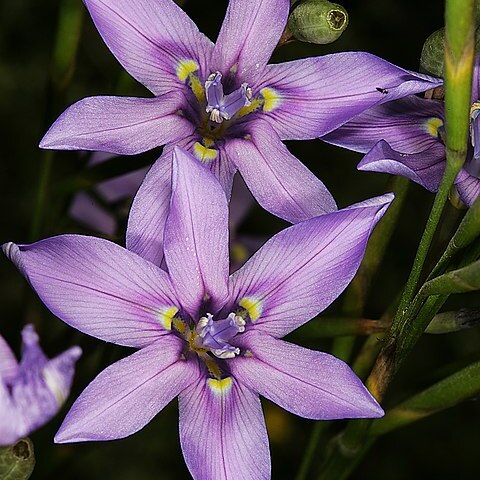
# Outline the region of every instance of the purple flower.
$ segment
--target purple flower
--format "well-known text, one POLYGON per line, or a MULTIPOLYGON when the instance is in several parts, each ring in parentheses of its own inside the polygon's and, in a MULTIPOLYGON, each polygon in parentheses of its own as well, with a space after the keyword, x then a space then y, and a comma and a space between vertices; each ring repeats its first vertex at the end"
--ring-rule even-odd
POLYGON ((331 355, 302 348, 280 339, 326 308, 343 291, 358 269, 370 233, 392 200, 392 195, 387 195, 300 223, 284 230, 272 238, 239 270, 229 276, 228 249, 228 201, 214 176, 190 155, 178 149, 173 154, 173 185, 164 243, 166 271, 139 255, 106 240, 76 235, 64 235, 23 246, 8 244, 3 248, 24 274, 49 309, 68 324, 99 339, 140 349, 101 372, 75 402, 56 437, 57 443, 123 438, 141 429, 168 403, 178 395, 180 408, 180 439, 187 466, 195 479, 267 479, 270 475, 268 440, 258 394, 277 403, 289 411, 307 418, 320 419, 381 416, 383 411, 349 367, 331 355))
MULTIPOLYGON (((359 170, 382 172, 404 176, 433 192, 437 191, 445 169, 446 156, 444 140, 445 136, 444 121, 444 101, 411 96, 373 108, 363 113, 343 126, 322 138, 327 142, 367 154, 358 165, 359 170)), ((455 184, 461 199, 467 206, 471 206, 480 193, 480 58, 476 57, 472 90, 472 101, 470 131, 470 140, 471 144, 464 167, 457 176, 455 184)))
POLYGON ((129 73, 154 93, 155 98, 92 97, 81 100, 65 111, 42 139, 40 146, 46 148, 100 150, 119 154, 135 154, 166 144, 160 164, 143 185, 144 191, 155 192, 157 209, 134 208, 127 234, 129 248, 141 254, 145 249, 134 237, 153 221, 163 230, 168 209, 162 208, 170 197, 171 155, 174 144, 185 148, 214 173, 229 195, 234 172, 238 169, 258 202, 269 211, 293 223, 336 210, 335 202, 325 186, 286 149, 281 140, 317 138, 336 128, 366 109, 378 104, 440 85, 439 80, 405 70, 365 52, 349 52, 271 65, 267 63, 286 25, 290 4, 289 0, 231 0, 215 46, 172 0, 84 0, 96 26, 109 48, 129 73))
POLYGON ((21 361, 19 365, 5 340, 0 335, 0 446, 12 445, 49 421, 60 409, 69 393, 74 372, 74 364, 81 354, 80 347, 73 347, 51 360, 46 357, 40 348, 38 336, 35 331, 33 325, 27 325, 22 332, 23 345, 21 361))

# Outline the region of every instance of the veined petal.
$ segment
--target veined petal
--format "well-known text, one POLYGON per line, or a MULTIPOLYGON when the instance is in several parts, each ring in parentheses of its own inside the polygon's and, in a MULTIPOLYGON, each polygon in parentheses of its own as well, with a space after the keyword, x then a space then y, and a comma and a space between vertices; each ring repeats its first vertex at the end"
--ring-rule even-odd
POLYGON ((165 258, 171 280, 183 307, 195 318, 201 303, 207 296, 213 303, 212 309, 221 307, 228 294, 228 275, 229 267, 228 244, 228 207, 226 197, 220 185, 213 175, 205 169, 203 165, 190 154, 176 147, 173 157, 172 194, 169 213, 165 229, 164 242, 165 258))
POLYGON ((421 152, 410 154, 397 152, 391 148, 387 142, 380 140, 368 153, 358 165, 358 169, 364 171, 372 171, 404 176, 421 185, 428 190, 433 192, 437 190, 444 172, 445 166, 445 146, 440 142, 436 142, 425 150, 421 152))
POLYGON ((60 235, 29 245, 17 246, 11 243, 3 246, 4 252, 21 270, 48 308, 66 323, 83 332, 103 340, 127 346, 140 347, 150 344, 160 336, 169 333, 172 317, 176 312, 178 304, 167 274, 156 266, 123 248, 106 240, 78 235, 60 235))
POLYGON ((101 372, 86 388, 72 406, 55 438, 56 443, 66 443, 88 441, 112 440, 126 437, 138 431, 148 423, 173 399, 183 390, 198 378, 199 372, 197 364, 181 359, 182 340, 172 335, 157 340, 156 342, 111 365, 101 372))
POLYGON ((218 152, 217 156, 214 160, 203 162, 204 166, 213 173, 219 182, 223 189, 227 198, 230 198, 233 182, 233 178, 237 170, 236 166, 228 156, 224 144, 220 144, 215 147, 218 152))
POLYGON ((229 363, 234 376, 249 388, 291 412, 304 417, 319 420, 325 420, 347 418, 374 418, 383 416, 384 412, 359 379, 346 363, 328 354, 307 349, 274 338, 267 334, 252 331, 238 337, 237 345, 251 353, 245 356, 239 356, 229 363))
POLYGON ((209 62, 213 44, 209 39, 199 32, 193 21, 171 0, 140 0, 133 2, 129 0, 84 0, 95 24, 104 41, 123 67, 135 78, 158 96, 184 84, 183 71, 189 64, 191 69, 199 69, 202 76, 206 76, 206 66, 209 62))
POLYGON ((22 331, 23 344, 22 349, 22 359, 14 376, 5 381, 0 380, 0 441, 0 445, 9 445, 24 437, 50 420, 58 411, 69 394, 74 372, 74 365, 81 354, 80 348, 76 347, 71 348, 49 361, 39 346, 39 339, 32 325, 27 325, 22 331))
POLYGON ((257 0, 253 2, 249 0, 230 0, 224 21, 216 43, 212 57, 212 71, 219 70, 226 77, 230 72, 236 74, 241 81, 250 83, 254 82, 262 72, 281 36, 288 18, 290 4, 289 0, 257 0))
POLYGON ((363 52, 345 52, 267 66, 264 76, 256 89, 265 97, 265 103, 263 109, 270 122, 282 139, 306 139, 320 137, 337 128, 359 114, 373 106, 433 88, 441 84, 441 80, 405 70, 369 53, 363 52))
POLYGON ((270 480, 270 459, 267 434, 259 397, 242 385, 234 378, 228 377, 222 380, 208 379, 202 378, 179 395, 179 425, 181 445, 185 460, 191 474, 195 480, 227 480, 238 478, 244 480, 270 480))
POLYGON ((473 204, 480 194, 480 179, 474 176, 470 175, 463 169, 461 173, 457 178, 456 188, 462 201, 465 205, 469 207, 473 204))
POLYGON ((282 337, 300 326, 322 311, 334 301, 346 287, 356 273, 362 259, 370 233, 382 216, 393 199, 393 194, 387 194, 336 212, 317 217, 295 225, 284 230, 270 239, 243 267, 231 276, 231 295, 234 302, 247 310, 253 323, 252 328, 268 333, 276 337, 282 337))
POLYGON ((322 138, 326 142, 366 154, 381 139, 386 141, 395 150, 409 154, 421 152, 436 144, 442 144, 439 135, 439 129, 443 124, 444 113, 443 102, 436 100, 422 99, 415 96, 405 98, 377 106, 364 112, 345 124, 322 138))
POLYGON ((140 153, 187 136, 193 132, 195 126, 177 112, 185 101, 183 95, 176 93, 171 93, 158 98, 151 98, 147 99, 123 97, 90 97, 79 101, 67 109, 50 128, 40 143, 40 148, 53 149, 80 150, 97 150, 112 153, 130 155, 140 153))
POLYGON ((296 223, 312 217, 331 212, 336 210, 336 205, 332 196, 323 183, 296 158, 292 155, 281 141, 273 128, 263 121, 258 121, 250 126, 250 134, 246 138, 227 140, 225 148, 230 159, 237 167, 250 190, 261 206, 270 212, 292 223, 296 223))

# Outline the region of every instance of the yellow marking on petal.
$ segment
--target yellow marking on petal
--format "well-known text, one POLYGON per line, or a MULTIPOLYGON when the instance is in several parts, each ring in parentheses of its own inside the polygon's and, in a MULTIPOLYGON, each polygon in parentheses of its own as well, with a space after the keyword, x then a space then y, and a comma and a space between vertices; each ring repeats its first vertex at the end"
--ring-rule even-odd
POLYGON ((173 307, 163 307, 159 309, 156 313, 158 319, 163 327, 167 330, 171 330, 172 326, 172 322, 173 318, 176 314, 178 312, 178 308, 171 306, 173 307))
POLYGON ((427 132, 428 133, 435 138, 438 137, 438 132, 439 128, 443 126, 443 120, 439 118, 435 117, 433 117, 428 119, 425 123, 425 128, 427 132))
POLYGON ((234 63, 230 69, 230 71, 232 74, 236 74, 238 70, 238 63, 234 63))
POLYGON ((257 298, 253 297, 244 297, 239 301, 239 305, 245 309, 248 313, 252 322, 254 322, 259 319, 262 312, 263 305, 261 300, 257 298))
POLYGON ((217 158, 218 152, 217 150, 205 147, 201 143, 197 142, 196 142, 193 147, 193 152, 197 159, 205 163, 211 162, 217 158))
POLYGON ((205 360, 205 362, 206 366, 210 374, 215 377, 219 380, 221 379, 221 371, 217 363, 213 360, 208 357, 205 360))
POLYGON ((48 388, 55 398, 59 407, 62 406, 66 399, 67 398, 60 386, 61 380, 59 377, 59 373, 50 368, 46 367, 48 368, 44 368, 42 372, 43 378, 48 388))
POLYGON ((256 98, 252 100, 250 105, 242 107, 237 114, 237 117, 241 118, 251 113, 260 109, 264 104, 264 99, 262 98, 256 98))
POLYGON ((188 82, 191 89, 197 99, 200 103, 204 102, 206 99, 205 93, 204 86, 201 82, 197 76, 192 73, 190 73, 188 77, 188 82))
POLYGON ((173 326, 180 334, 185 335, 185 334, 187 330, 187 325, 181 318, 175 317, 173 319, 173 326))
POLYGON ((475 111, 480 110, 480 102, 474 102, 471 107, 470 112, 470 116, 472 116, 472 115, 475 111))
POLYGON ((189 76, 191 74, 195 72, 199 69, 199 66, 197 62, 193 60, 182 60, 178 62, 177 69, 176 74, 177 72, 177 77, 183 82, 185 82, 189 76))
POLYGON ((277 91, 271 88, 263 88, 260 92, 264 99, 263 110, 265 112, 270 112, 276 109, 280 105, 282 97, 277 91))
POLYGON ((225 395, 229 392, 232 387, 233 382, 232 381, 231 377, 227 377, 221 380, 211 379, 207 380, 208 385, 212 391, 213 392, 218 395, 225 395))

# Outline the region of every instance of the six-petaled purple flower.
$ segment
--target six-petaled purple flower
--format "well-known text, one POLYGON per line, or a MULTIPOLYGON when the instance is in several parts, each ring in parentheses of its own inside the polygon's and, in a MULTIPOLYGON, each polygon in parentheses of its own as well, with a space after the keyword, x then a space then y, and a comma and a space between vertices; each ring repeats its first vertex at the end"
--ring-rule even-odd
POLYGON ((81 354, 80 347, 73 347, 54 358, 50 360, 45 356, 40 347, 38 337, 32 325, 27 325, 22 332, 23 345, 21 362, 19 364, 5 340, 0 335, 0 446, 12 445, 49 421, 60 409, 69 393, 74 373, 74 364, 81 354))
POLYGON ((331 131, 372 106, 432 88, 441 81, 400 68, 366 52, 348 52, 267 65, 287 22, 290 0, 231 0, 217 42, 213 44, 172 0, 84 0, 92 18, 107 45, 126 70, 155 94, 154 98, 135 98, 100 96, 83 99, 65 111, 41 140, 42 148, 99 150, 120 154, 135 154, 165 144, 164 152, 141 188, 149 193, 135 200, 127 233, 127 247, 157 263, 160 259, 151 257, 147 250, 152 241, 141 234, 151 222, 157 225, 157 239, 161 238, 167 215, 171 181, 171 155, 174 145, 180 145, 193 153, 197 159, 214 173, 229 195, 234 172, 238 169, 255 197, 265 209, 293 223, 336 210, 335 201, 323 184, 287 150, 281 140, 317 138, 331 131))
MULTIPOLYGON (((429 191, 437 191, 445 169, 446 155, 444 142, 446 133, 444 127, 444 101, 412 96, 376 107, 360 115, 337 130, 323 137, 326 141, 356 151, 367 153, 358 166, 359 170, 382 172, 404 176, 421 185, 429 191)), ((474 68, 471 102, 470 141, 471 145, 465 164, 455 180, 455 185, 461 199, 467 206, 471 206, 480 193, 480 58, 477 56, 474 68)))
POLYGON ((56 437, 57 443, 123 438, 141 429, 174 397, 179 396, 180 439, 187 465, 194 478, 209 480, 239 478, 246 480, 271 478, 268 442, 259 396, 264 396, 295 414, 314 419, 380 417, 384 412, 351 369, 343 362, 328 354, 305 349, 280 339, 326 308, 346 287, 359 267, 370 233, 392 200, 393 195, 386 195, 299 223, 275 235, 240 269, 229 276, 228 247, 228 209, 227 200, 216 178, 188 153, 176 148, 173 155, 173 184, 164 242, 165 270, 139 255, 106 240, 78 235, 61 235, 29 245, 6 244, 4 248, 51 311, 71 326, 103 340, 140 349, 101 372, 75 402, 56 437))

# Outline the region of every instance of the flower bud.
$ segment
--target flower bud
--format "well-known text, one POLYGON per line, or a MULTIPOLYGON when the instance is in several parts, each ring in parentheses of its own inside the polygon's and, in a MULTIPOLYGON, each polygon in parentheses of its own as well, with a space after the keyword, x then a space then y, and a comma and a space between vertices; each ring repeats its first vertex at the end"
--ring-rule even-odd
POLYGON ((301 41, 319 44, 328 44, 333 42, 339 38, 348 25, 348 14, 343 6, 324 0, 305 0, 300 2, 293 8, 288 21, 288 28, 295 38, 301 41))
POLYGON ((444 312, 436 315, 432 320, 426 330, 426 333, 433 334, 437 334, 450 333, 474 327, 480 325, 480 309, 477 308, 471 309, 464 308, 457 311, 444 312))
POLYGON ((423 46, 420 61, 420 70, 440 77, 443 76, 444 52, 444 43, 445 29, 441 28, 430 35, 426 40, 423 46))
MULTIPOLYGON (((441 28, 430 35, 426 40, 423 46, 420 61, 420 71, 440 77, 443 76, 444 52, 445 29, 441 28)), ((480 32, 478 28, 475 37, 475 48, 476 54, 480 54, 480 32)))

